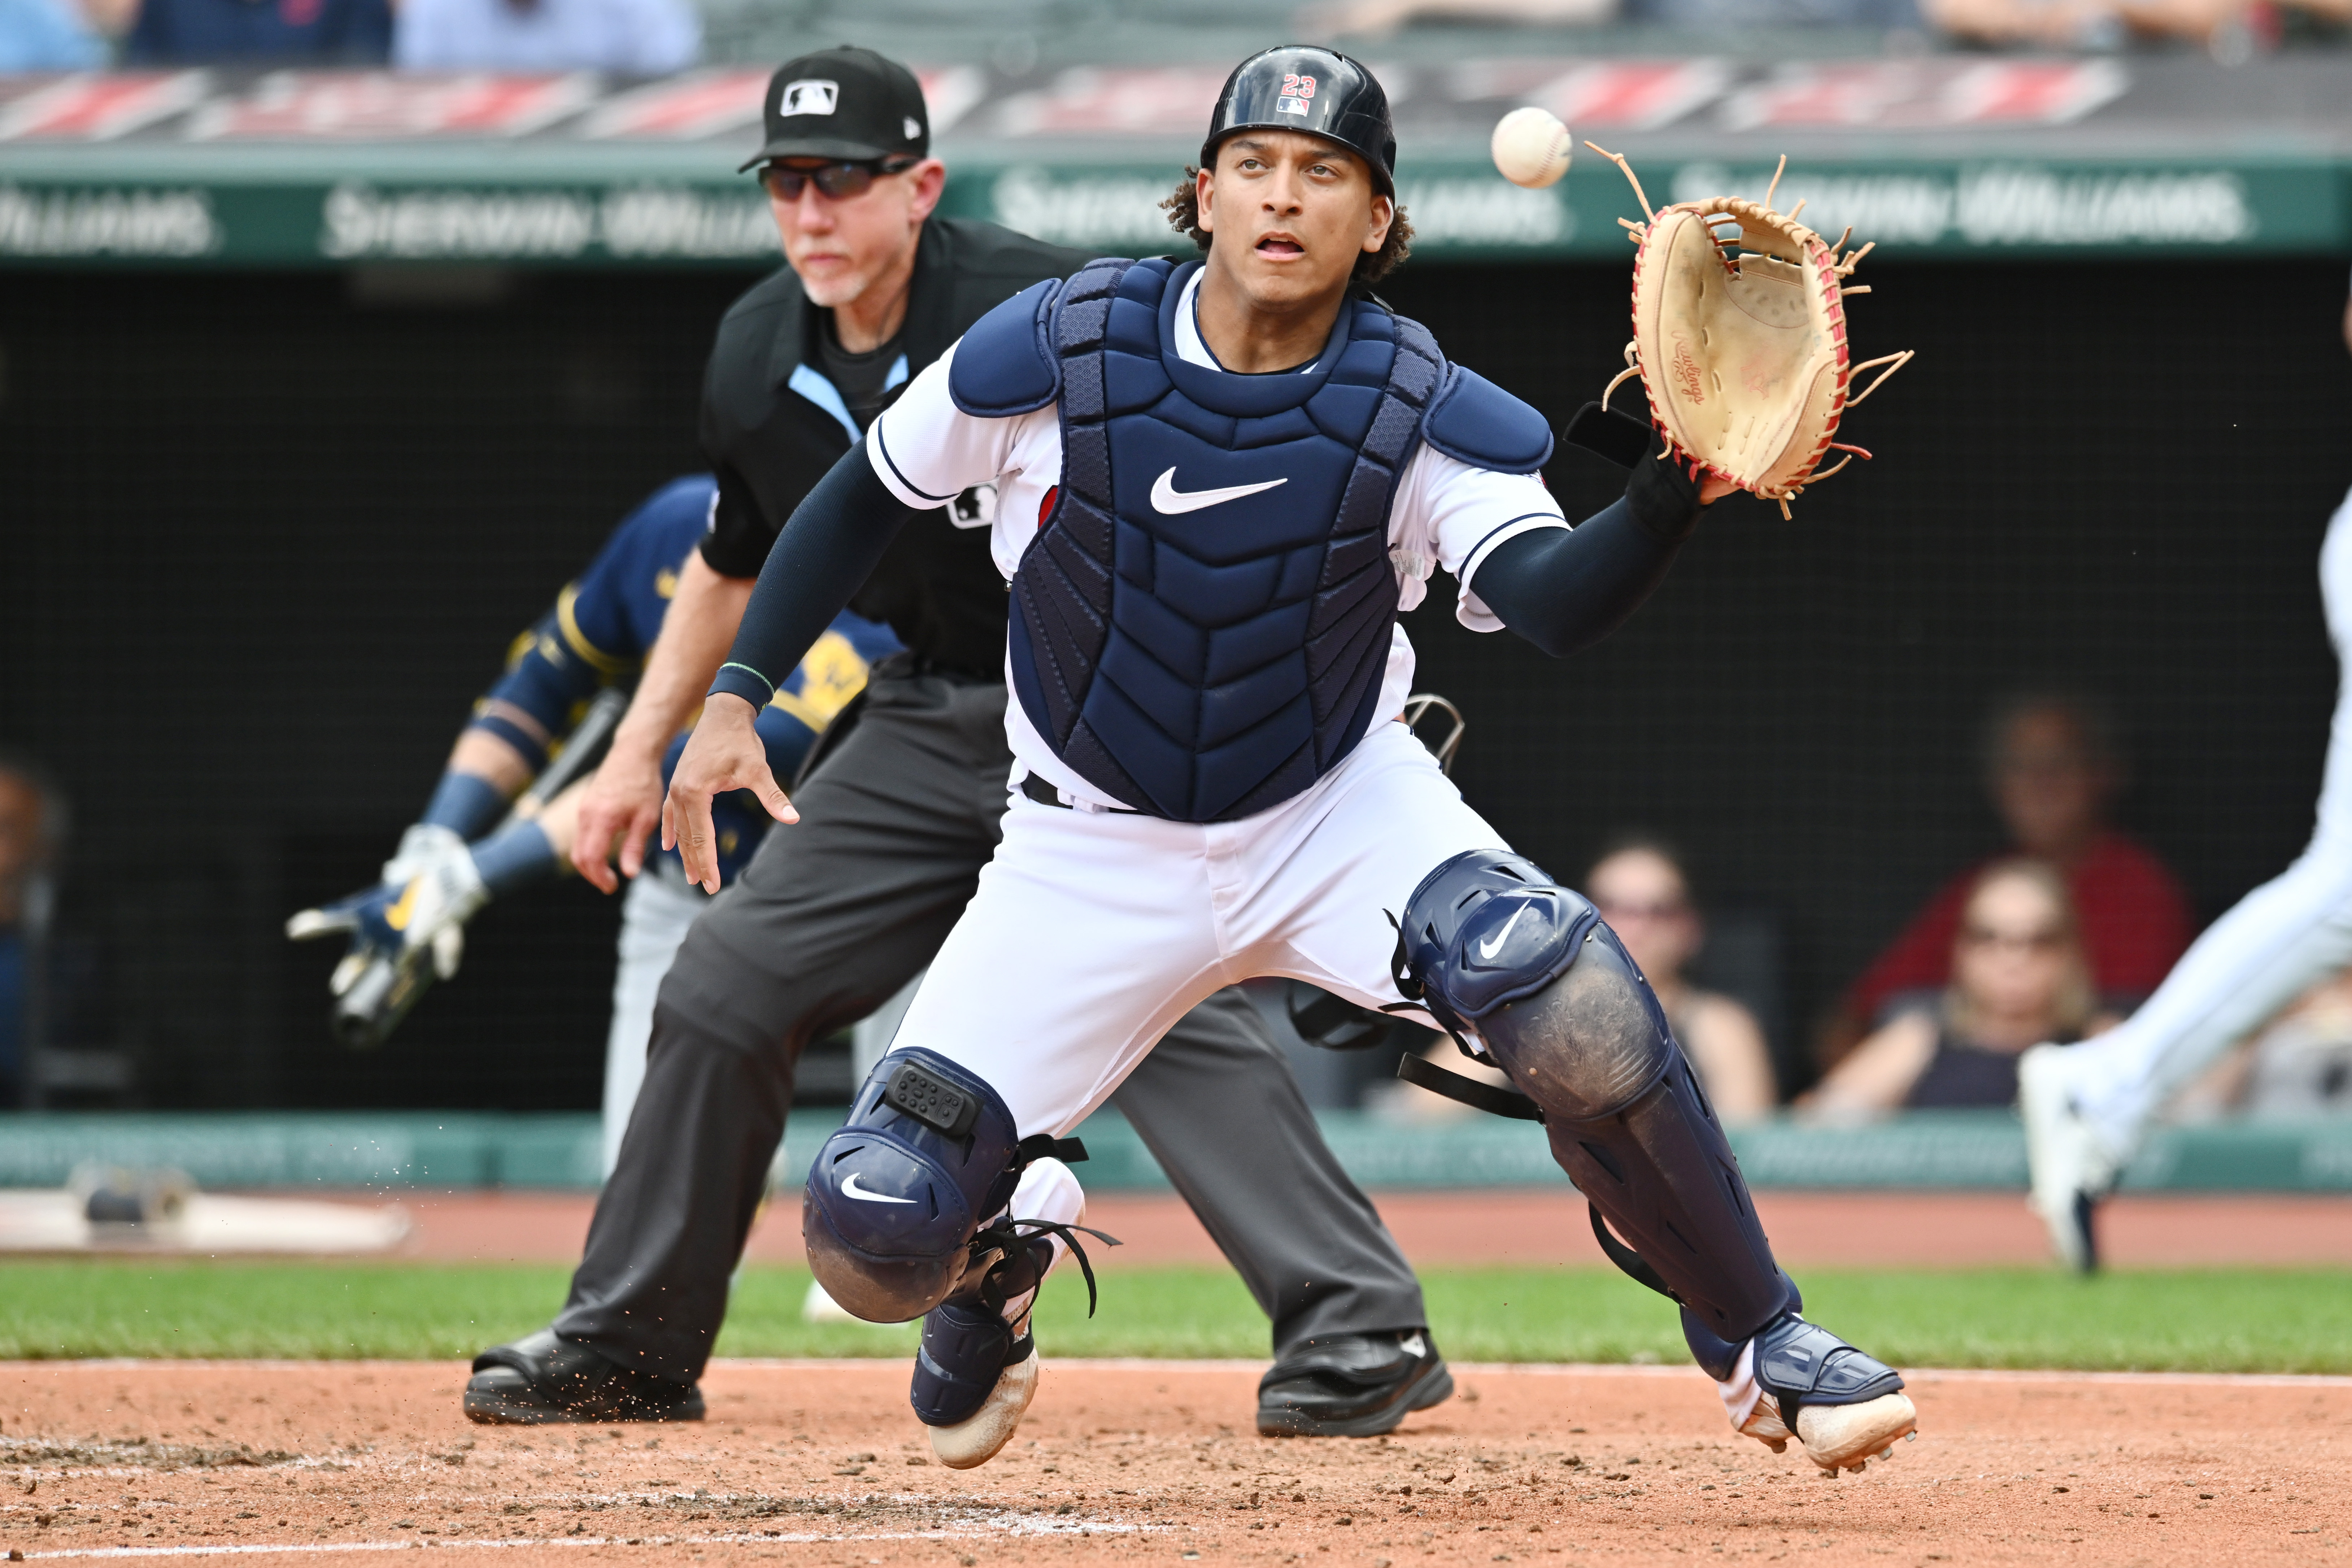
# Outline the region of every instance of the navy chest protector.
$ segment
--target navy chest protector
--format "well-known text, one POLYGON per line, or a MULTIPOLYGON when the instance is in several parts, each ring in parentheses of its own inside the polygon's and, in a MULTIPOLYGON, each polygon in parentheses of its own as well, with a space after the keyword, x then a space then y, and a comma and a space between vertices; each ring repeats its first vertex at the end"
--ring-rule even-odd
POLYGON ((1009 655, 1013 690, 1031 723, 1074 771, 1118 799, 1174 821, 1226 821, 1266 809, 1306 789, 1346 758, 1371 722, 1390 650, 1400 587, 1387 552, 1389 512, 1400 477, 1420 442, 1481 467, 1528 473, 1549 455, 1550 433, 1535 411, 1469 373, 1447 366, 1427 330, 1371 300, 1349 300, 1315 364, 1294 374, 1242 375, 1186 363, 1175 352, 1175 311, 1194 263, 1106 259, 1005 301, 965 335, 950 366, 950 393, 963 413, 1003 418, 1057 403, 1065 454, 1059 494, 1013 578, 1009 655))

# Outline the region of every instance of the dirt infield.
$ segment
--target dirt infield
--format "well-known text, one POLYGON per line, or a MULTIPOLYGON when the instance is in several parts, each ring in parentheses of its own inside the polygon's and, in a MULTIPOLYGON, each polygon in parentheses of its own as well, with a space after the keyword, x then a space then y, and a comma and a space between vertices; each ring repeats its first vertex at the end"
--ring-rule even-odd
POLYGON ((1727 1433, 1708 1384, 1689 1369, 1460 1368, 1461 1395, 1385 1440, 1308 1442, 1253 1436, 1255 1367, 1181 1363, 1053 1364, 1016 1444, 990 1467, 960 1475, 937 1467, 904 1404, 905 1367, 893 1364, 719 1363, 705 1380, 713 1418, 696 1426, 505 1429, 471 1427, 457 1412, 458 1367, 419 1363, 13 1363, 0 1369, 0 1544, 7 1558, 245 1554, 358 1563, 418 1549, 498 1552, 500 1564, 779 1560, 814 1564, 1291 1561, 1374 1568, 1428 1563, 1664 1563, 1697 1558, 1875 1563, 2335 1563, 2346 1561, 2352 1379, 2246 1379, 1976 1373, 1916 1375, 1924 1436, 1863 1476, 1833 1480, 1727 1433))

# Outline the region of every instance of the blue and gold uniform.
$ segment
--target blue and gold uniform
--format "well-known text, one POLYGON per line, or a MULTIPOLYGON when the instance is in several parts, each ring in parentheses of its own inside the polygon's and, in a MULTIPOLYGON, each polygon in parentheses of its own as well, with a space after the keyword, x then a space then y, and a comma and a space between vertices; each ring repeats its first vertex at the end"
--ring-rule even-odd
MULTIPOLYGON (((625 519, 580 577, 562 590, 551 610, 515 641, 503 675, 478 702, 469 727, 487 731, 517 749, 535 773, 603 686, 634 679, 660 629, 687 556, 707 532, 718 488, 709 474, 671 480, 625 519)), ((845 612, 835 619, 756 721, 771 767, 781 780, 792 778, 818 735, 864 687, 870 666, 900 647, 888 626, 845 612)), ((716 822, 721 864, 730 879, 756 847, 772 820, 751 795, 740 794, 730 797, 716 822)), ((684 745, 681 734, 665 755, 666 781, 684 745)))
MULTIPOLYGON (((354 945, 330 986, 339 1000, 337 1032, 362 1043, 378 1043, 423 990, 410 984, 352 994, 370 963, 389 963, 415 979, 425 947, 440 979, 454 976, 462 954, 464 922, 489 900, 560 871, 563 862, 536 816, 509 817, 508 792, 490 777, 455 766, 445 771, 425 809, 374 886, 290 920, 288 933, 299 940, 348 932, 354 945)), ((486 731, 514 750, 531 774, 541 773, 602 689, 633 680, 659 633, 687 557, 707 531, 719 488, 710 475, 685 477, 664 486, 623 520, 582 575, 562 591, 552 610, 514 641, 502 675, 477 702, 467 728, 486 731)), ((781 776, 793 776, 823 729, 863 689, 871 665, 901 646, 887 626, 845 613, 834 622, 757 721, 769 762, 781 776)), ((755 797, 744 791, 726 798, 715 816, 719 859, 733 872, 747 861, 772 822, 755 797)), ((667 749, 665 779, 684 748, 683 733, 667 749)), ((656 977, 675 947, 674 936, 662 944, 656 977)), ((642 1029, 634 1054, 642 1058, 642 1029)))

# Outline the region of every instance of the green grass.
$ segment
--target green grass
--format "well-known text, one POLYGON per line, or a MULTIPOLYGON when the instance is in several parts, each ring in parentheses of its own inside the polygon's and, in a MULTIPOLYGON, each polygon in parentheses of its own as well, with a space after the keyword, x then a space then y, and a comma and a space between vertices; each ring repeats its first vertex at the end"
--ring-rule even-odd
MULTIPOLYGON (((154 1356, 454 1359, 544 1324, 562 1302, 569 1274, 562 1267, 64 1260, 0 1263, 0 1359, 154 1356)), ((1807 1271, 1808 1312, 1885 1359, 1906 1365, 2352 1373, 2352 1270, 2128 1271, 2084 1282, 2039 1268, 1971 1271, 1807 1271)), ((1454 1360, 1679 1362, 1685 1354, 1671 1308, 1612 1271, 1556 1268, 1437 1270, 1424 1277, 1433 1328, 1454 1360)), ((1087 1320, 1082 1282, 1058 1277, 1040 1310, 1040 1339, 1049 1354, 1264 1358, 1267 1327, 1233 1276, 1221 1269, 1177 1268, 1108 1273, 1098 1316, 1087 1320)), ((744 1271, 718 1353, 742 1356, 910 1355, 912 1328, 803 1324, 798 1315, 808 1276, 799 1269, 756 1268, 744 1271)))

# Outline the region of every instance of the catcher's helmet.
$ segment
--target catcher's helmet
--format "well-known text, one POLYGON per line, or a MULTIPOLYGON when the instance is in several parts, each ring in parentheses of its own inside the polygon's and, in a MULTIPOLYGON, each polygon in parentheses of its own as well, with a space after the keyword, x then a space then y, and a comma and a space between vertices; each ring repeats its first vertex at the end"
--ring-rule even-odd
POLYGON ((1217 146, 1228 136, 1244 129, 1274 129, 1304 132, 1328 139, 1364 157, 1381 193, 1392 195, 1396 141, 1388 101, 1380 82, 1363 64, 1333 50, 1314 46, 1284 46, 1266 49, 1243 61, 1230 75, 1218 99, 1200 156, 1202 167, 1213 167, 1217 146))

